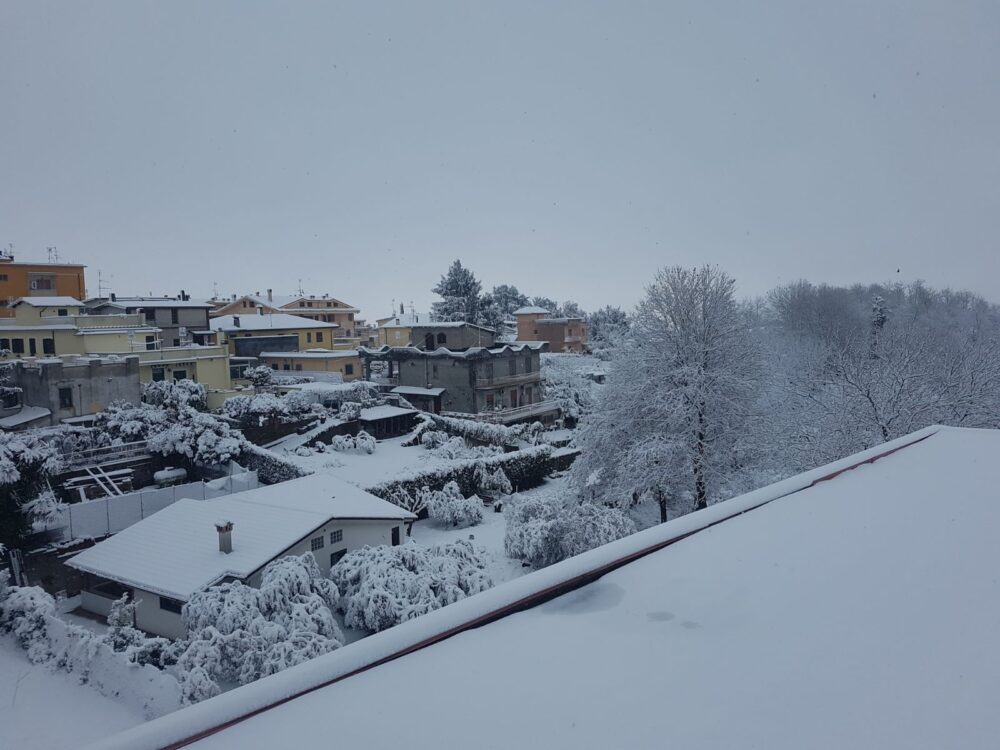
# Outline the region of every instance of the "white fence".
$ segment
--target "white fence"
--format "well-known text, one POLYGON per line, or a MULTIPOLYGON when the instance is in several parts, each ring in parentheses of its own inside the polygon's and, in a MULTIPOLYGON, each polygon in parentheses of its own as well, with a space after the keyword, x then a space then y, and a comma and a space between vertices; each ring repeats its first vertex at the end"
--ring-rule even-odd
POLYGON ((64 535, 63 542, 88 537, 99 538, 122 530, 183 498, 207 500, 259 487, 256 471, 248 471, 207 482, 195 482, 163 488, 147 489, 127 494, 82 502, 68 505, 61 516, 64 535))

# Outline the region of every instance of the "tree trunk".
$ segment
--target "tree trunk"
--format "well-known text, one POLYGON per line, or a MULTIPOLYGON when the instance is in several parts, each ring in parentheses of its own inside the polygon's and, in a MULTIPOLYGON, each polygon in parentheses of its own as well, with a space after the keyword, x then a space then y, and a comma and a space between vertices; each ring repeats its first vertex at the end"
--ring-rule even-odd
POLYGON ((656 498, 660 512, 660 522, 664 523, 668 520, 667 513, 667 509, 666 496, 661 490, 657 489, 656 494, 656 498))
POLYGON ((693 468, 695 484, 695 510, 707 508, 707 495, 706 482, 704 474, 705 438, 705 427, 704 404, 699 406, 698 417, 698 426, 696 434, 696 453, 693 464, 693 468))

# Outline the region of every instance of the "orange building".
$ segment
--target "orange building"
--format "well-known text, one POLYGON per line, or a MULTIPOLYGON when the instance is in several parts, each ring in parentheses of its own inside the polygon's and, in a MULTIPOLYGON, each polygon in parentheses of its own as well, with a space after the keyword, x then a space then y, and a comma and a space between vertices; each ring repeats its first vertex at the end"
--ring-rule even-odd
POLYGON ((549 343, 549 350, 553 352, 566 352, 581 353, 586 351, 588 330, 586 321, 579 317, 552 317, 549 311, 541 307, 529 306, 513 311, 517 322, 517 341, 545 341, 549 343))
POLYGON ((39 263, 17 262, 11 255, 0 255, 0 317, 7 318, 14 317, 14 310, 9 306, 19 298, 36 296, 47 297, 68 297, 76 299, 84 299, 86 295, 84 272, 85 266, 78 264, 37 262, 39 263))

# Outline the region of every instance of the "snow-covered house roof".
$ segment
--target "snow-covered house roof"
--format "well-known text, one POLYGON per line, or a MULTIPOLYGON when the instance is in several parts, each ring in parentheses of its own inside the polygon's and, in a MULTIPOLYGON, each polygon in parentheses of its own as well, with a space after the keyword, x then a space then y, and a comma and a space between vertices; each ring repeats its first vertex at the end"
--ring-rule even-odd
POLYGON ((503 355, 509 352, 519 353, 525 350, 536 351, 548 351, 548 341, 522 341, 499 345, 494 347, 472 347, 462 350, 453 350, 442 347, 434 350, 426 350, 411 346, 401 347, 384 346, 379 348, 359 347, 358 351, 362 356, 373 359, 391 359, 426 358, 481 359, 503 355))
POLYGON ((995 699, 1000 673, 1000 608, 996 570, 1000 566, 998 485, 1000 432, 931 428, 633 535, 435 611, 270 677, 132 729, 106 741, 102 748, 140 750, 182 745, 198 750, 323 745, 334 722, 339 743, 383 748, 398 744, 398 727, 383 718, 412 711, 413 684, 448 708, 448 721, 410 722, 406 742, 416 747, 668 747, 701 748, 993 747, 1000 728, 995 699), (502 695, 504 721, 497 721, 496 695, 502 695))
POLYGON ((201 300, 186 299, 182 300, 170 297, 146 297, 138 296, 130 297, 117 295, 115 299, 98 297, 86 299, 86 304, 91 307, 143 308, 195 308, 208 309, 212 308, 214 304, 201 300))
POLYGON ((524 306, 514 311, 512 315, 541 314, 551 314, 551 310, 537 306, 524 306))
POLYGON ((14 307, 21 304, 26 304, 32 307, 83 307, 84 303, 74 298, 66 296, 34 296, 20 298, 10 305, 14 307))
POLYGON ((336 329, 340 327, 338 324, 316 320, 286 313, 272 313, 270 314, 255 314, 223 315, 210 320, 210 327, 215 331, 235 332, 244 331, 253 331, 273 329, 281 330, 298 329, 336 329), (235 318, 240 322, 237 326, 235 318))
POLYGON ((393 388, 390 392, 394 394, 415 396, 436 397, 442 395, 446 389, 442 387, 427 388, 412 386, 398 386, 393 388))
POLYGON ((353 349, 343 350, 332 350, 321 348, 313 348, 302 351, 284 352, 263 352, 258 356, 263 359, 270 358, 323 359, 356 358, 359 356, 358 351, 353 349))
POLYGON ((360 421, 364 421, 369 422, 416 414, 417 410, 404 408, 388 405, 382 405, 361 409, 359 416, 360 421))
POLYGON ((333 519, 413 520, 414 516, 398 507, 328 474, 314 474, 306 477, 206 501, 182 499, 66 561, 72 567, 161 595, 184 601, 197 591, 227 577, 245 578, 333 519), (219 552, 216 523, 220 518, 233 522, 232 553, 219 552))

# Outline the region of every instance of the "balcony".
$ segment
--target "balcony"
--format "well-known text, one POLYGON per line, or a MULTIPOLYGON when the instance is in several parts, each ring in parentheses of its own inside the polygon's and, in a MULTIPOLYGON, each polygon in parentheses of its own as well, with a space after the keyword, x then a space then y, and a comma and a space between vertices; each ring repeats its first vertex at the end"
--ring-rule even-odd
POLYGON ((110 315, 96 315, 83 314, 79 315, 55 316, 44 316, 40 319, 44 325, 72 325, 80 329, 112 329, 146 327, 155 327, 155 323, 147 323, 143 316, 136 314, 110 315))
POLYGON ((519 374, 477 378, 475 382, 476 389, 490 389, 525 384, 540 383, 541 379, 541 373, 536 371, 536 372, 523 373, 519 374))

